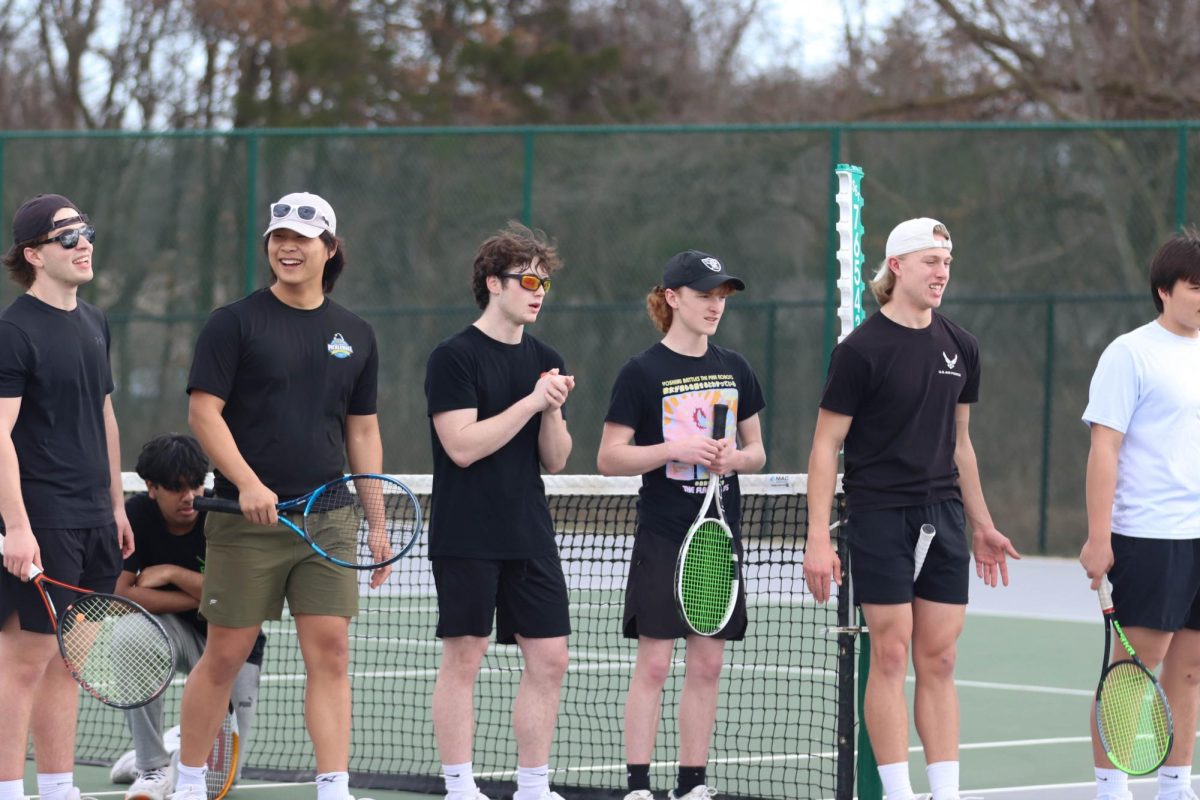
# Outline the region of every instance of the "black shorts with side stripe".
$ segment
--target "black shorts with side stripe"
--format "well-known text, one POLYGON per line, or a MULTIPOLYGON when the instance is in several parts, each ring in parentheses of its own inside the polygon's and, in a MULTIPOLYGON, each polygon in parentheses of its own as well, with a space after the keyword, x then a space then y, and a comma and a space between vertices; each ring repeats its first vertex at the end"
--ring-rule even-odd
MULTIPOLYGON (((657 639, 676 639, 696 635, 687 626, 678 612, 675 596, 675 568, 682 543, 639 526, 635 538, 627 583, 623 621, 623 636, 635 639, 641 636, 657 639)), ((744 573, 739 578, 738 599, 734 610, 726 626, 711 638, 733 641, 743 641, 748 625, 744 573)), ((734 540, 740 560, 742 553, 740 540, 734 540)))
MULTIPOLYGON (((35 529, 44 572, 50 577, 95 592, 112 593, 123 564, 117 538, 115 522, 103 526, 79 529, 35 529)), ((17 612, 21 629, 32 632, 52 634, 54 630, 37 588, 30 582, 25 582, 0 567, 0 626, 12 613, 17 612)), ((46 589, 59 612, 77 598, 78 594, 45 582, 46 589)))
POLYGON ((850 567, 856 604, 910 604, 915 597, 941 603, 965 605, 968 601, 970 551, 966 540, 965 514, 960 500, 948 500, 930 505, 851 512, 848 521, 848 541, 851 559, 850 567), (936 531, 920 574, 914 583, 914 554, 921 526, 926 523, 934 525, 936 531))
POLYGON ((1182 629, 1200 630, 1200 539, 1165 539, 1134 537, 1112 534, 1114 563, 1108 574, 1112 587, 1112 595, 1116 617, 1124 627, 1139 627, 1172 632, 1182 629))
POLYGON ((479 559, 448 557, 432 558, 432 566, 438 598, 439 617, 436 632, 439 638, 466 636, 490 636, 495 619, 498 644, 515 644, 517 635, 527 638, 550 638, 570 635, 568 592, 560 559, 557 555, 524 559, 479 559))

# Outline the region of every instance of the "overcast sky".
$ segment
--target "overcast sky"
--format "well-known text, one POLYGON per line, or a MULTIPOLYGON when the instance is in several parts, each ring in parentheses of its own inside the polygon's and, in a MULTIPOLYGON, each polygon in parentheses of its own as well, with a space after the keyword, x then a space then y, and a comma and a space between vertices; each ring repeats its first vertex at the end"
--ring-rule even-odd
MULTIPOLYGON (((842 46, 845 21, 840 0, 770 0, 765 5, 761 17, 761 28, 751 36, 763 39, 769 43, 760 53, 761 58, 756 58, 753 52, 747 51, 755 63, 783 58, 785 62, 806 74, 816 74, 829 68, 839 60, 838 51, 842 46)), ((903 0, 846 0, 845 4, 854 9, 863 7, 868 28, 879 28, 903 6, 903 0)))

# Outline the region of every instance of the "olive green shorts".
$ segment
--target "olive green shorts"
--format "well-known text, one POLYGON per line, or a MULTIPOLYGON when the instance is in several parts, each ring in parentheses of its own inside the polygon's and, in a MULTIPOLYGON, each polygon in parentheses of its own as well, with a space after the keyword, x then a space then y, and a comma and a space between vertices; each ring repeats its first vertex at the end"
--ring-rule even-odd
MULTIPOLYGON (((358 572, 332 563, 317 555, 303 539, 285 525, 263 526, 252 523, 239 514, 209 513, 205 522, 206 550, 204 587, 200 611, 210 623, 227 627, 256 627, 266 619, 281 619, 285 598, 291 615, 301 614, 352 617, 358 612, 358 572)), ((315 537, 319 544, 330 553, 353 563, 356 541, 331 541, 330 530, 317 530, 315 537)), ((303 528, 301 515, 297 512, 288 518, 303 528)))

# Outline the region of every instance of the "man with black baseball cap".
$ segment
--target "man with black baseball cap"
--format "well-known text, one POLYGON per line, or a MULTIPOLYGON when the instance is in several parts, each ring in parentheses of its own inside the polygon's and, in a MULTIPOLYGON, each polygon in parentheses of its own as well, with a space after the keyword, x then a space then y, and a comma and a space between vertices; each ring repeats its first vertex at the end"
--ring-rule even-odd
POLYGON ((712 472, 722 476, 722 503, 737 546, 740 550, 740 490, 737 473, 758 471, 765 462, 759 414, 766 404, 752 366, 739 353, 711 344, 729 296, 745 287, 744 281, 728 274, 719 258, 689 249, 672 257, 664 268, 662 282, 647 295, 647 312, 664 336, 661 341, 627 361, 614 383, 597 460, 598 470, 605 475, 642 475, 636 532, 626 592, 622 632, 639 643, 625 709, 625 739, 628 800, 654 800, 649 775, 665 678, 670 672, 676 640, 685 638, 687 650, 684 686, 678 710, 680 737, 678 778, 668 800, 700 800, 716 794, 708 785, 706 766, 716 715, 725 642, 743 640, 748 622, 743 591, 727 624, 711 637, 694 635, 677 614, 673 595, 675 563, 689 527, 699 513, 712 472), (714 428, 714 407, 725 404, 732 424, 718 436, 714 428))
MULTIPOLYGON (((111 400, 114 385, 109 361, 110 333, 104 313, 77 297, 78 287, 92 279, 94 229, 77 205, 61 195, 43 193, 22 204, 13 218, 13 245, 2 260, 11 278, 26 290, 0 313, 0 516, 5 534, 3 566, 0 577, 0 697, 6 698, 6 723, 0 730, 0 800, 23 799, 24 762, 35 697, 40 711, 32 730, 37 767, 38 795, 49 800, 79 800, 72 775, 79 690, 57 653, 56 637, 37 591, 26 579, 34 563, 58 580, 100 592, 112 592, 123 561, 133 550, 133 536, 126 516, 120 476, 119 434, 111 400)), ((60 608, 73 598, 54 597, 60 608)))

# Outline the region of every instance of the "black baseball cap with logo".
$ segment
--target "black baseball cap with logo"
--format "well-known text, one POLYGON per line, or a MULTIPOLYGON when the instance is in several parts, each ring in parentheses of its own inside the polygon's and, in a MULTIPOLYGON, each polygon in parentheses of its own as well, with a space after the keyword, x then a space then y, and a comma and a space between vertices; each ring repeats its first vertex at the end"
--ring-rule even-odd
POLYGON ((741 279, 728 274, 720 260, 706 253, 695 250, 687 250, 677 254, 670 259, 664 268, 662 286, 673 289, 684 286, 700 291, 707 291, 725 283, 731 283, 734 289, 741 291, 745 289, 745 284, 741 279))
POLYGON ((56 228, 63 225, 81 221, 88 222, 87 216, 70 199, 58 194, 40 194, 23 203, 14 215, 12 229, 14 246, 23 246, 36 242, 56 228), (78 218, 54 221, 54 215, 62 208, 73 208, 78 214, 78 218))

